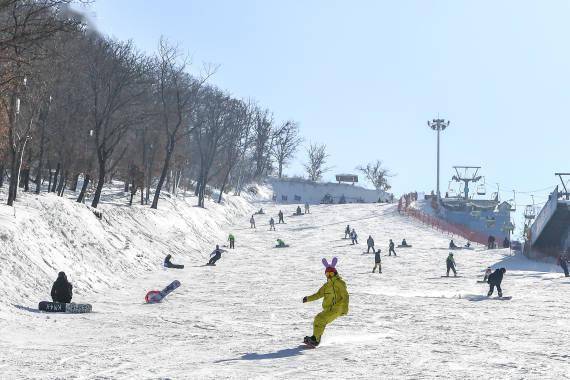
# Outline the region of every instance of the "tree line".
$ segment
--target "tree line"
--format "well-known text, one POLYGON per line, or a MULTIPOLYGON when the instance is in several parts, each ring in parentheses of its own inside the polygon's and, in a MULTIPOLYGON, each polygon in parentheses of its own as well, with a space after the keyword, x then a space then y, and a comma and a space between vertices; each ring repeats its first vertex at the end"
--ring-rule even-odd
POLYGON ((7 205, 13 205, 19 190, 63 194, 66 189, 77 192, 77 202, 84 202, 88 195, 94 208, 99 204, 105 183, 117 178, 125 182, 125 191, 131 192, 130 203, 138 196, 141 202, 157 209, 161 190, 176 194, 181 188, 193 190, 201 207, 212 188, 220 189, 218 202, 229 190, 239 194, 244 184, 275 172, 280 178, 302 142, 297 122, 291 120, 277 122, 271 112, 250 100, 237 98, 207 82, 217 69, 209 64, 195 69, 176 45, 164 39, 159 40, 156 54, 144 55, 130 42, 118 41, 105 37, 89 29, 80 14, 70 11, 70 0, 0 0, 0 186, 7 182, 9 187, 7 205))

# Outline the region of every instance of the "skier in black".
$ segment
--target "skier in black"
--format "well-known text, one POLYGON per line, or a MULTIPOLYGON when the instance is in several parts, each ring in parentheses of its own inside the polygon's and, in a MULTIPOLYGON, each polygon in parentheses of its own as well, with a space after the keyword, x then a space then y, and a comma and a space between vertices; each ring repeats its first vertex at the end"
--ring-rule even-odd
POLYGON ((350 226, 348 224, 345 229, 345 239, 346 239, 350 236, 351 232, 350 226))
POLYGON ((506 271, 506 269, 504 268, 500 268, 496 270, 489 276, 487 283, 491 286, 487 295, 490 297, 493 293, 495 287, 497 287, 497 289, 499 297, 502 297, 502 294, 501 283, 503 279, 503 276, 506 271))
POLYGON ((495 238, 493 235, 490 235, 488 238, 488 249, 492 249, 494 248, 496 239, 495 238))
POLYGON ((58 277, 54 283, 51 290, 51 295, 53 302, 70 303, 72 298, 72 285, 67 279, 66 275, 63 271, 58 273, 58 277))
POLYGON ((452 239, 449 244, 449 249, 456 249, 459 247, 454 243, 453 239, 452 239))
POLYGON ((302 210, 300 206, 298 206, 296 210, 296 215, 302 215, 302 210))
POLYGON ((395 248, 395 245, 391 238, 389 241, 389 256, 391 256, 393 252, 395 257, 396 256, 397 256, 396 252, 394 248, 395 248))
POLYGON ((379 271, 378 274, 382 273, 381 262, 381 251, 379 248, 375 253, 375 265, 374 265, 372 273, 374 273, 376 269, 377 267, 379 271))
POLYGON ((284 220, 284 215, 282 211, 280 210, 278 214, 278 222, 279 224, 284 223, 285 223, 284 220))
POLYGON ((211 253, 211 257, 207 265, 215 265, 216 262, 220 259, 223 252, 226 252, 218 247, 220 246, 218 245, 216 245, 216 249, 211 253))
POLYGON ((372 237, 371 238, 371 234, 367 240, 367 252, 368 254, 371 248, 374 254, 375 251, 374 246, 374 241, 372 237))
POLYGON ((562 255, 561 254, 558 258, 558 265, 560 265, 564 272, 566 278, 570 276, 568 266, 568 262, 566 257, 562 255))
POLYGON ((455 266, 456 265, 454 260, 453 253, 449 253, 449 254, 446 260, 447 271, 446 276, 449 277, 449 273, 451 269, 452 270, 456 278, 457 274, 455 266))
POLYGON ((271 230, 275 231, 275 222, 273 218, 274 217, 271 217, 269 222, 270 228, 270 232, 271 230))

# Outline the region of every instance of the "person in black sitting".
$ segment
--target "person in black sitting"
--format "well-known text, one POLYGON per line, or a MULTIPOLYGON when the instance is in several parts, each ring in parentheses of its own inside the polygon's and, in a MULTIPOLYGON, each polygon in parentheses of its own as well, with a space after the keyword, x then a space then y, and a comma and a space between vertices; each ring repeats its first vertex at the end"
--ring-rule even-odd
POLYGON ((68 281, 65 272, 59 272, 58 277, 54 283, 51 290, 51 295, 53 302, 70 303, 72 298, 72 284, 68 281))
POLYGON ((171 263, 171 259, 172 257, 169 253, 165 258, 164 263, 164 267, 168 268, 183 269, 184 267, 184 265, 175 264, 171 263))
POLYGON ((408 245, 406 240, 405 237, 402 241, 401 246, 403 247, 407 247, 408 245))
POLYGON ((449 244, 449 249, 457 249, 458 247, 454 242, 452 239, 449 244))

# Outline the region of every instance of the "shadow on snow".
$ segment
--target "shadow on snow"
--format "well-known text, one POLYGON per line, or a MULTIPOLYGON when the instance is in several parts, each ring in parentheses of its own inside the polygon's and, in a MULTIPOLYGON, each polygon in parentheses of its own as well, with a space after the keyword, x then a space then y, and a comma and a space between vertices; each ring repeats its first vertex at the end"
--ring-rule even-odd
POLYGON ((218 363, 238 361, 246 361, 261 360, 278 359, 285 358, 302 355, 305 350, 309 349, 308 347, 303 345, 299 345, 298 347, 294 348, 281 349, 281 350, 275 352, 265 353, 247 353, 238 358, 234 359, 228 359, 218 360, 213 363, 218 363))

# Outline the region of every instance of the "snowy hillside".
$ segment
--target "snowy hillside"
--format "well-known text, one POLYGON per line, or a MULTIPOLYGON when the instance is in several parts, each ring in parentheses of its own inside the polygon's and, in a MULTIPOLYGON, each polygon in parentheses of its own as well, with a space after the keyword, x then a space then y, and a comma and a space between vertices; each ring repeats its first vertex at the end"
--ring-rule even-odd
POLYGON ((77 299, 81 300, 93 292, 103 292, 110 286, 121 286, 146 272, 158 270, 165 255, 170 253, 179 261, 204 260, 215 241, 223 241, 226 232, 223 228, 234 220, 252 212, 252 205, 243 197, 227 196, 222 205, 208 201, 206 209, 195 207, 196 197, 180 196, 175 200, 167 196, 162 199, 157 210, 153 210, 146 206, 135 205, 128 207, 126 198, 119 183, 116 188, 108 189, 98 210, 102 212, 102 219, 97 218, 88 206, 76 203, 72 198, 67 199, 44 193, 40 195, 22 193, 15 209, 5 206, 0 207, 0 277, 2 281, 0 288, 0 309, 9 305, 34 305, 40 299, 48 298, 51 285, 59 271, 65 271, 72 282, 77 299))
MULTIPOLYGON (((252 208, 236 198, 221 210, 211 205, 212 225, 201 227, 203 216, 190 216, 196 209, 173 203, 155 215, 148 210, 112 209, 103 223, 93 221, 89 211, 51 199, 41 201, 58 206, 59 211, 35 211, 41 215, 52 215, 59 225, 65 214, 84 222, 81 228, 50 227, 49 232, 26 221, 25 212, 15 236, 28 250, 55 246, 63 231, 78 237, 93 228, 93 245, 64 248, 69 255, 55 263, 52 247, 38 260, 22 249, 21 271, 34 270, 28 277, 32 283, 23 298, 13 291, 15 276, 10 277, 10 289, 2 288, 13 304, 0 311, 0 353, 0 378, 173 379, 200 378, 466 378, 567 378, 570 370, 567 347, 570 340, 567 305, 570 280, 564 278, 557 267, 530 262, 503 250, 456 251, 459 278, 443 278, 449 238, 398 214, 393 205, 352 205, 312 206, 310 215, 291 217, 293 206, 284 206, 286 225, 277 225, 277 232, 268 231, 267 220, 278 212, 278 207, 262 205, 271 214, 257 217, 257 230, 249 229, 248 216, 235 219, 234 225, 222 228, 232 218, 223 214, 230 209, 236 215, 252 208), (94 313, 81 315, 50 315, 32 311, 38 299, 47 297, 48 281, 60 267, 68 266, 72 281, 81 289, 87 276, 98 276, 91 284, 111 282, 112 276, 100 272, 103 265, 130 273, 129 279, 101 293, 84 289, 76 298, 93 303, 94 313), (313 317, 321 310, 320 302, 302 304, 301 297, 314 293, 325 281, 321 258, 339 257, 338 271, 347 283, 350 294, 350 312, 327 327, 320 348, 308 350, 301 344, 303 336, 311 334, 313 317), (371 273, 374 255, 364 254, 365 241, 370 233, 385 255, 389 237, 398 242, 405 237, 414 248, 397 250, 398 257, 383 256, 383 274, 371 273), (485 298, 488 285, 476 283, 487 265, 507 267, 503 288, 510 301, 485 298), (236 250, 224 254, 216 267, 202 266, 215 241, 223 242, 228 231, 236 235, 236 250), (145 305, 142 297, 149 290, 163 287, 176 278, 183 284, 161 304, 145 305), (163 253, 172 249, 186 266, 185 270, 166 270, 159 268, 163 253), (347 223, 358 231, 361 244, 353 246, 341 237, 347 223), (71 254, 80 258, 97 251, 102 260, 72 265, 71 254), (285 249, 272 248, 278 236, 292 247, 285 249), (111 227, 124 232, 124 236, 110 235, 111 227), (34 276, 41 275, 42 283, 34 283, 34 276), (41 233, 39 241, 32 239, 33 233, 41 233), (139 264, 136 252, 144 255, 139 264)), ((4 280, 11 273, 2 267, 4 280)))

